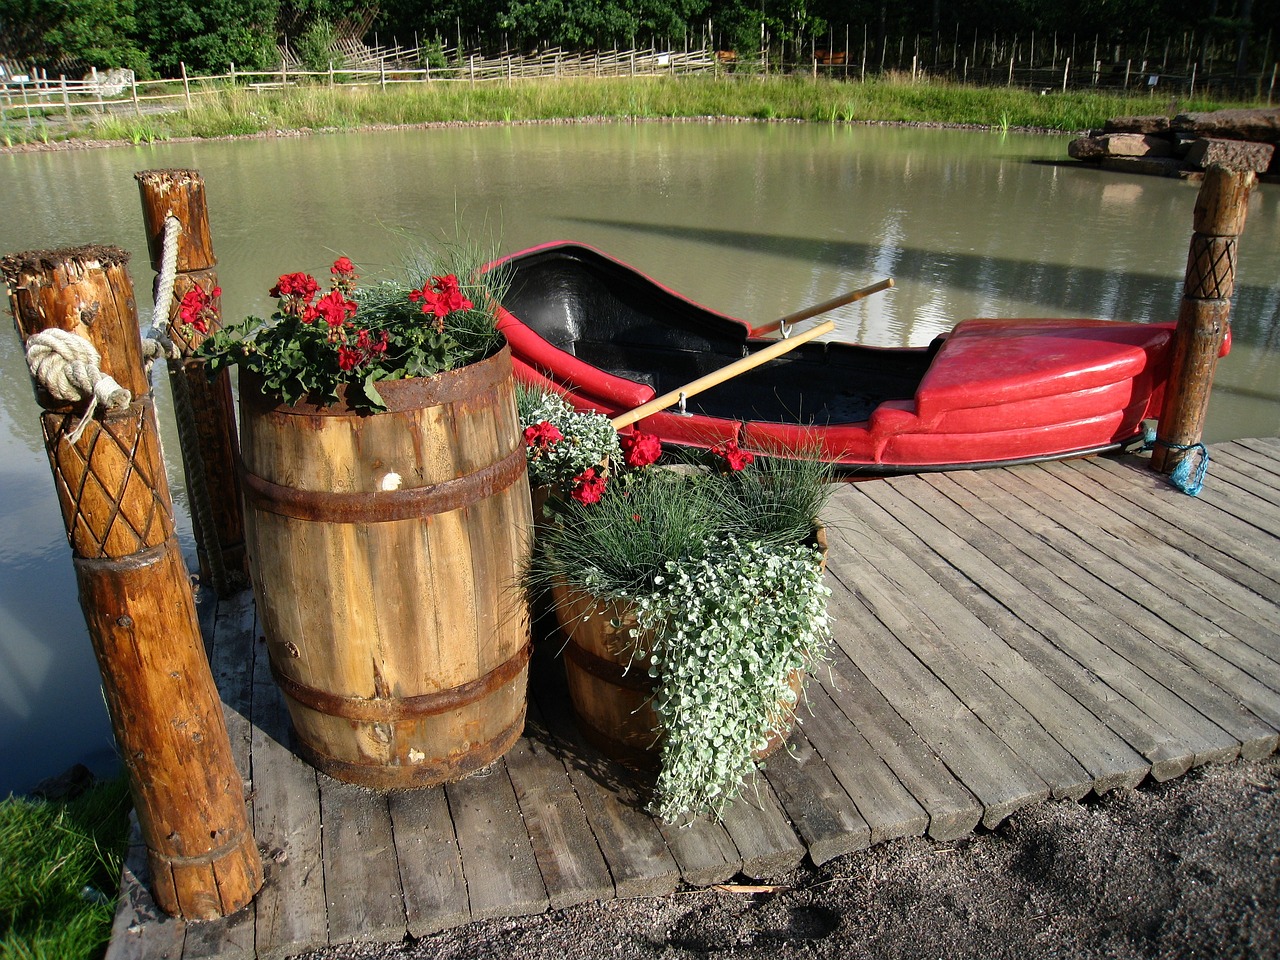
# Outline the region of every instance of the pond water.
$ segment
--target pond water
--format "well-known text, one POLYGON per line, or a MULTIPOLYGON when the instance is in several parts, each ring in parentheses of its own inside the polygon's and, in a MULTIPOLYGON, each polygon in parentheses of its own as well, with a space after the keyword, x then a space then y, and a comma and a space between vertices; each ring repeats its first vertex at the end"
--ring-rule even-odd
MULTIPOLYGON (((0 254, 86 243, 113 243, 134 253, 131 270, 147 326, 151 285, 135 171, 194 167, 205 177, 226 318, 270 311, 269 289, 280 272, 324 272, 336 255, 348 254, 366 275, 394 270, 413 241, 454 235, 456 223, 505 253, 557 238, 589 242, 709 307, 759 323, 890 275, 896 288, 839 313, 836 337, 880 345, 921 345, 968 316, 1085 316, 1152 321, 1176 318, 1197 186, 1177 181, 1107 173, 1065 163, 1066 137, 799 124, 620 123, 409 130, 0 156, 0 254)), ((38 425, 38 413, 16 335, 0 341, 0 797, 83 760, 102 773, 114 768, 113 744, 38 425)), ((1233 352, 1219 367, 1205 439, 1280 435, 1280 187, 1255 189, 1240 249, 1233 352)), ((164 376, 156 386, 184 554, 194 554, 164 376)))

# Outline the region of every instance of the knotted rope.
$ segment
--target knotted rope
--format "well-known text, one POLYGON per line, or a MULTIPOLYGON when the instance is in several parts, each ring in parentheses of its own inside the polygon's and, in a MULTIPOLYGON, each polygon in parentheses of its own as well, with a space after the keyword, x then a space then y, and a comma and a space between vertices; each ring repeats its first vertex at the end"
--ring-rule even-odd
POLYGON ((181 359, 181 351, 168 335, 169 312, 175 278, 178 249, 178 238, 182 231, 181 221, 169 214, 166 218, 163 240, 161 265, 156 284, 151 327, 143 339, 143 355, 147 365, 146 370, 149 377, 152 362, 161 357, 172 360, 181 359))
POLYGON ((32 335, 25 343, 27 362, 31 374, 49 394, 59 400, 74 402, 89 398, 90 402, 81 420, 66 438, 73 443, 79 440, 99 404, 116 413, 127 410, 132 400, 132 394, 98 368, 102 358, 93 344, 78 334, 58 328, 51 328, 32 335))
POLYGON ((1203 443, 1185 444, 1177 444, 1157 439, 1154 425, 1145 425, 1143 432, 1143 451, 1152 450, 1157 444, 1171 450, 1188 452, 1178 462, 1168 476, 1170 484, 1187 495, 1196 496, 1202 491, 1210 460, 1209 452, 1203 443), (1193 468, 1192 461, 1197 455, 1198 459, 1193 468))

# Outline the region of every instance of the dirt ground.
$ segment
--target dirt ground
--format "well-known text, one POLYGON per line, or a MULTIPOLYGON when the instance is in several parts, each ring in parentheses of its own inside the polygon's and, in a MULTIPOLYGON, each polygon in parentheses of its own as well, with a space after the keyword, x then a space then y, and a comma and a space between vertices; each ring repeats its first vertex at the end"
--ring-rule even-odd
POLYGON ((895 841, 776 879, 790 889, 755 895, 692 890, 661 898, 607 901, 523 918, 480 922, 401 944, 333 947, 307 955, 308 960, 390 960, 396 958, 539 960, 680 960, 684 958, 837 958, 853 960, 1100 958, 1167 958, 1179 960, 1280 957, 1280 758, 1199 768, 1178 780, 1116 792, 1084 803, 1050 802, 1021 811, 996 829, 947 844, 921 839, 895 841))

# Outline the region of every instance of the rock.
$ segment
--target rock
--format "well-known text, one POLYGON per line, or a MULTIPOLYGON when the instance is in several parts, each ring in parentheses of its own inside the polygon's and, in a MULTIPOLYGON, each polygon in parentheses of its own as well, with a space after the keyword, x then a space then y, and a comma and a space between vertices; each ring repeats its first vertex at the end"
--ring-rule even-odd
POLYGON ((1068 155, 1073 159, 1085 161, 1095 161, 1101 159, 1106 153, 1104 143, 1100 137, 1091 137, 1082 137, 1072 140, 1068 145, 1068 155))
POLYGON ((1162 133, 1170 129, 1170 121, 1168 117, 1163 115, 1147 116, 1119 117, 1107 120, 1103 129, 1103 133, 1135 133, 1145 135, 1149 135, 1162 133))
POLYGON ((1200 138, 1192 144, 1186 155, 1186 163, 1205 169, 1211 166, 1220 166, 1233 171, 1250 171, 1261 173, 1267 170, 1272 161, 1276 149, 1272 144, 1228 139, 1200 138))
POLYGON ((1255 141, 1269 143, 1280 143, 1280 108, 1250 108, 1225 110, 1204 113, 1182 114, 1175 117, 1171 125, 1172 129, 1190 131, 1200 136, 1212 138, 1255 141))
POLYGON ((96 777, 85 765, 78 763, 62 773, 40 781, 31 791, 31 795, 38 798, 53 801, 64 801, 73 799, 83 793, 95 783, 96 777))
POLYGON ((1134 133, 1115 133, 1105 135, 1099 139, 1103 142, 1104 156, 1117 157, 1164 157, 1172 154, 1172 144, 1164 138, 1134 133))
POLYGON ((1112 171, 1171 177, 1201 176, 1200 171, 1191 171, 1177 158, 1149 156, 1151 157, 1104 157, 1101 162, 1104 168, 1112 171))

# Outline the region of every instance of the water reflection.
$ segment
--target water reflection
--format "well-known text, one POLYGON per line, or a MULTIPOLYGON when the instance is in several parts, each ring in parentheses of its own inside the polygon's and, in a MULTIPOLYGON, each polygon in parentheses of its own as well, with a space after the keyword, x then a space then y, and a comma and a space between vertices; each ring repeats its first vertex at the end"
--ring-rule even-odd
MULTIPOLYGON (((1197 187, 1177 181, 1131 177, 1062 164, 1066 138, 795 124, 617 124, 401 131, 0 156, 0 254, 84 243, 111 243, 132 251, 139 305, 148 314, 150 278, 134 171, 159 168, 197 168, 205 178, 225 313, 232 317, 271 309, 267 290, 285 270, 323 271, 336 254, 350 254, 368 274, 396 267, 408 239, 450 234, 459 220, 509 251, 560 238, 590 242, 709 307, 760 322, 889 275, 899 286, 838 314, 838 336, 881 345, 919 345, 968 316, 1086 316, 1169 321, 1176 316, 1197 187)), ((16 337, 0 337, 0 529, 0 790, 19 789, 107 747, 109 734, 38 424, 38 415, 16 337)), ((1206 433, 1211 440, 1244 435, 1280 435, 1280 191, 1268 185, 1254 192, 1241 249, 1233 354, 1221 365, 1206 433)), ((157 378, 158 403, 185 553, 191 545, 164 377, 157 378)))

